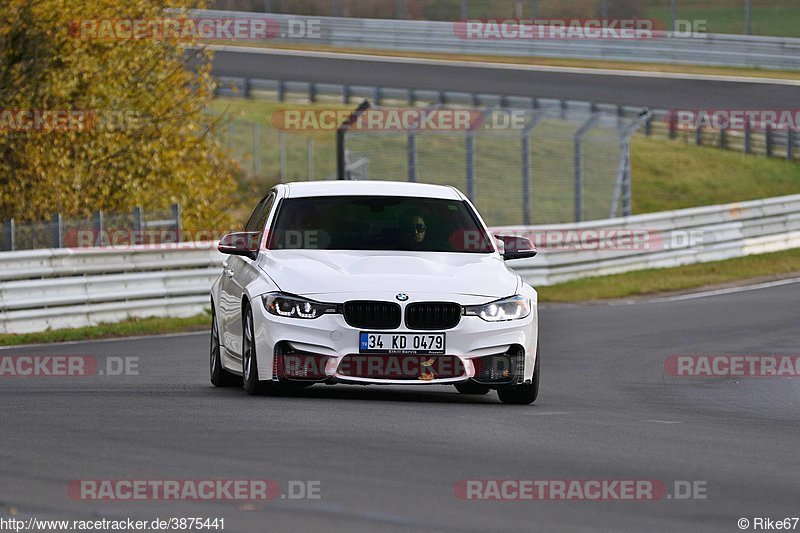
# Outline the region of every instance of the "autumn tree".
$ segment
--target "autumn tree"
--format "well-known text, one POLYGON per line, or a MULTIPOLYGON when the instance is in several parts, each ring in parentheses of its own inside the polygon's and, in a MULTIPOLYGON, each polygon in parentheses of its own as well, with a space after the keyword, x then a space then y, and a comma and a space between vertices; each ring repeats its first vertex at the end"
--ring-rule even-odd
MULTIPOLYGON (((189 66, 191 38, 165 38, 156 34, 136 39, 80 34, 81 22, 128 19, 156 21, 175 14, 165 13, 162 0, 4 0, 0 4, 0 217, 42 221, 59 212, 69 216, 87 216, 95 210, 127 211, 138 205, 157 210, 178 202, 183 208, 185 226, 205 229, 227 225, 228 204, 237 170, 207 127, 215 120, 204 112, 214 90, 208 55, 196 51, 189 66), (75 123, 49 124, 53 112, 72 112, 75 123)), ((169 4, 176 7, 193 7, 179 0, 169 4)))

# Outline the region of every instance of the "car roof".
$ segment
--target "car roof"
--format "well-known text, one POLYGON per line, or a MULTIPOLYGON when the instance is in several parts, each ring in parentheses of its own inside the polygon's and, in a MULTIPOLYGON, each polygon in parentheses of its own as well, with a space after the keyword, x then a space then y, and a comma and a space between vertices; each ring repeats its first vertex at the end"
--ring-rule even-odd
POLYGON ((419 183, 369 180, 358 181, 354 180, 329 180, 325 181, 293 182, 285 184, 286 198, 292 198, 326 196, 399 196, 459 200, 463 199, 455 187, 449 186, 419 183))

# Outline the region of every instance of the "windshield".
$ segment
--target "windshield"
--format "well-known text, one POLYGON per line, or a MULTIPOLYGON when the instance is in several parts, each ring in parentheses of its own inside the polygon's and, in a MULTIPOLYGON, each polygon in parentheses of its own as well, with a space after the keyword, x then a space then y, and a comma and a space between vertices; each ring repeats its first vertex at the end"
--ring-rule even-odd
POLYGON ((469 206, 464 201, 424 198, 360 196, 329 196, 287 199, 281 203, 268 245, 270 249, 378 250, 444 252, 490 253, 494 251, 491 241, 469 206))

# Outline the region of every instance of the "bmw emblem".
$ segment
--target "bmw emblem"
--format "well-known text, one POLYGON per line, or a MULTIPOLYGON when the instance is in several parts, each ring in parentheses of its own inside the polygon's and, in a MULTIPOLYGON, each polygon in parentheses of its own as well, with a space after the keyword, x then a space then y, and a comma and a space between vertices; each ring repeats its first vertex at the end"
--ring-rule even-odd
POLYGON ((396 295, 397 300, 401 301, 405 301, 409 298, 407 294, 404 293, 400 293, 396 295))

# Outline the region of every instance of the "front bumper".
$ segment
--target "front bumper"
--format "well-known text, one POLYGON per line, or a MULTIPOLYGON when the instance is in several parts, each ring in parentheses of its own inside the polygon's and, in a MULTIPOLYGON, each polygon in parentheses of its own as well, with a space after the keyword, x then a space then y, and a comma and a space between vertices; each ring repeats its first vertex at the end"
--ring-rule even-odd
MULTIPOLYGON (((456 327, 441 331, 446 333, 446 350, 444 356, 429 356, 435 358, 451 358, 459 364, 459 372, 430 373, 421 367, 419 374, 413 378, 395 379, 386 375, 361 375, 344 369, 352 356, 359 354, 359 332, 375 330, 355 328, 347 324, 341 314, 326 314, 312 320, 277 317, 267 312, 260 297, 252 301, 259 378, 265 381, 285 380, 285 364, 280 359, 287 354, 304 354, 316 356, 320 362, 318 371, 310 381, 337 383, 413 385, 452 384, 486 376, 487 357, 510 353, 518 362, 513 363, 513 383, 520 383, 532 379, 538 338, 538 310, 534 300, 531 314, 524 319, 501 322, 488 322, 476 316, 463 316, 456 327), (522 365, 522 373, 515 372, 522 365)), ((433 333, 411 330, 402 326, 386 333, 433 333)), ((397 355, 402 364, 406 358, 419 357, 397 355)))

